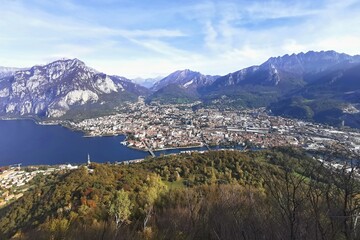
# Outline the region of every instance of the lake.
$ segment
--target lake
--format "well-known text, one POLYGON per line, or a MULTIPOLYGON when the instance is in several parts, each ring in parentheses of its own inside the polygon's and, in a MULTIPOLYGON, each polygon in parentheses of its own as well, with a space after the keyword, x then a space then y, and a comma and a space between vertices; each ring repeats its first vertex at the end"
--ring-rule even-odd
MULTIPOLYGON (((22 165, 51 165, 68 163, 75 164, 86 163, 88 154, 90 155, 91 161, 98 162, 111 162, 137 159, 141 159, 150 156, 148 152, 133 149, 120 144, 125 138, 125 136, 103 137, 84 137, 82 132, 71 131, 70 129, 57 125, 39 125, 31 120, 0 120, 0 166, 22 163, 22 165)), ((155 152, 156 155, 165 154, 176 153, 187 150, 207 150, 203 147, 201 148, 177 149, 159 151, 155 152)))
POLYGON ((8 121, 0 121, 0 166, 21 163, 24 165, 29 165, 50 164, 48 165, 67 163, 86 163, 88 153, 94 162, 110 162, 144 158, 149 155, 149 153, 129 148, 120 144, 125 138, 125 136, 85 138, 83 132, 76 132, 58 125, 39 125, 30 120, 10 120, 8 121))

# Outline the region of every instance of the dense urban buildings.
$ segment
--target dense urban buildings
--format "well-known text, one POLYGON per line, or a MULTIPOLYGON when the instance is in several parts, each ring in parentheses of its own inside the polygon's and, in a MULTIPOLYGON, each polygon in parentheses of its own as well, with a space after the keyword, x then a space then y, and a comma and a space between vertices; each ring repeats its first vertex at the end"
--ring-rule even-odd
POLYGON ((344 128, 340 129, 325 125, 271 115, 265 108, 237 110, 221 110, 214 108, 196 108, 194 104, 170 105, 146 105, 141 97, 138 102, 124 107, 122 112, 113 115, 89 119, 78 122, 70 122, 66 124, 73 129, 84 131, 89 136, 101 136, 127 134, 127 140, 122 144, 142 150, 160 150, 168 148, 175 148, 214 145, 229 146, 239 145, 265 148, 290 145, 303 147, 309 149, 321 149, 338 143, 345 144, 348 149, 358 151, 360 146, 360 133, 354 129, 344 128))

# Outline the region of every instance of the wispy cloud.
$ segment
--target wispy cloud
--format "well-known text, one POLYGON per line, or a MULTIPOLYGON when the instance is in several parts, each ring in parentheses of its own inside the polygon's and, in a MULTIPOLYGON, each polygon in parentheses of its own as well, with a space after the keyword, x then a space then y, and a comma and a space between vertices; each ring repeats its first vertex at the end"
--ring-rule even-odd
POLYGON ((189 68, 209 74, 225 74, 255 64, 259 64, 270 57, 296 52, 312 50, 326 50, 330 49, 351 54, 358 54, 360 50, 360 29, 356 28, 360 23, 360 5, 357 0, 286 1, 206 0, 196 2, 185 0, 180 3, 161 0, 155 0, 150 3, 143 1, 108 1, 89 0, 85 4, 72 0, 65 0, 57 3, 45 0, 0 0, 0 29, 0 65, 17 66, 29 66, 62 57, 78 57, 101 71, 128 76, 150 76, 165 75, 176 69, 189 68))

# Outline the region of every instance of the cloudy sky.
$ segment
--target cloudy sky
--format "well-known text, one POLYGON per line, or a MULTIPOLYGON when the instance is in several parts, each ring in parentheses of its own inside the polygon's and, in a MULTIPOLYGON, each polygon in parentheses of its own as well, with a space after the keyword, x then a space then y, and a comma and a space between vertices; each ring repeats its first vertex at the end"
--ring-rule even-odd
POLYGON ((266 1, 236 0, 232 1, 154 0, 10 0, 0 0, 0 66, 26 67, 41 64, 45 64, 60 58, 78 58, 97 70, 130 78, 164 76, 178 69, 191 69, 207 74, 223 75, 251 65, 261 64, 270 57, 312 50, 335 50, 353 55, 360 54, 360 0, 300 0, 266 1))

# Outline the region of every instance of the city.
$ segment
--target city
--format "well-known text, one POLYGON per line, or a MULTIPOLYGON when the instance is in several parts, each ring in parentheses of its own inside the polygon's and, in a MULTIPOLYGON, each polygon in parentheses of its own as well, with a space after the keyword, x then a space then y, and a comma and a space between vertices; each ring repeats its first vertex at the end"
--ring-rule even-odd
POLYGON ((126 141, 122 143, 130 147, 142 150, 162 150, 170 148, 179 148, 209 146, 234 146, 238 145, 250 147, 267 148, 278 146, 298 146, 307 149, 324 149, 334 145, 340 143, 350 150, 358 152, 360 148, 360 134, 357 130, 348 128, 337 128, 330 126, 277 116, 271 116, 265 108, 237 110, 221 110, 213 108, 201 108, 193 110, 194 104, 170 105, 161 105, 157 104, 146 105, 140 97, 138 102, 125 107, 123 112, 113 115, 84 120, 79 122, 66 122, 66 125, 72 129, 85 132, 87 136, 109 136, 123 134, 127 136, 126 141))

